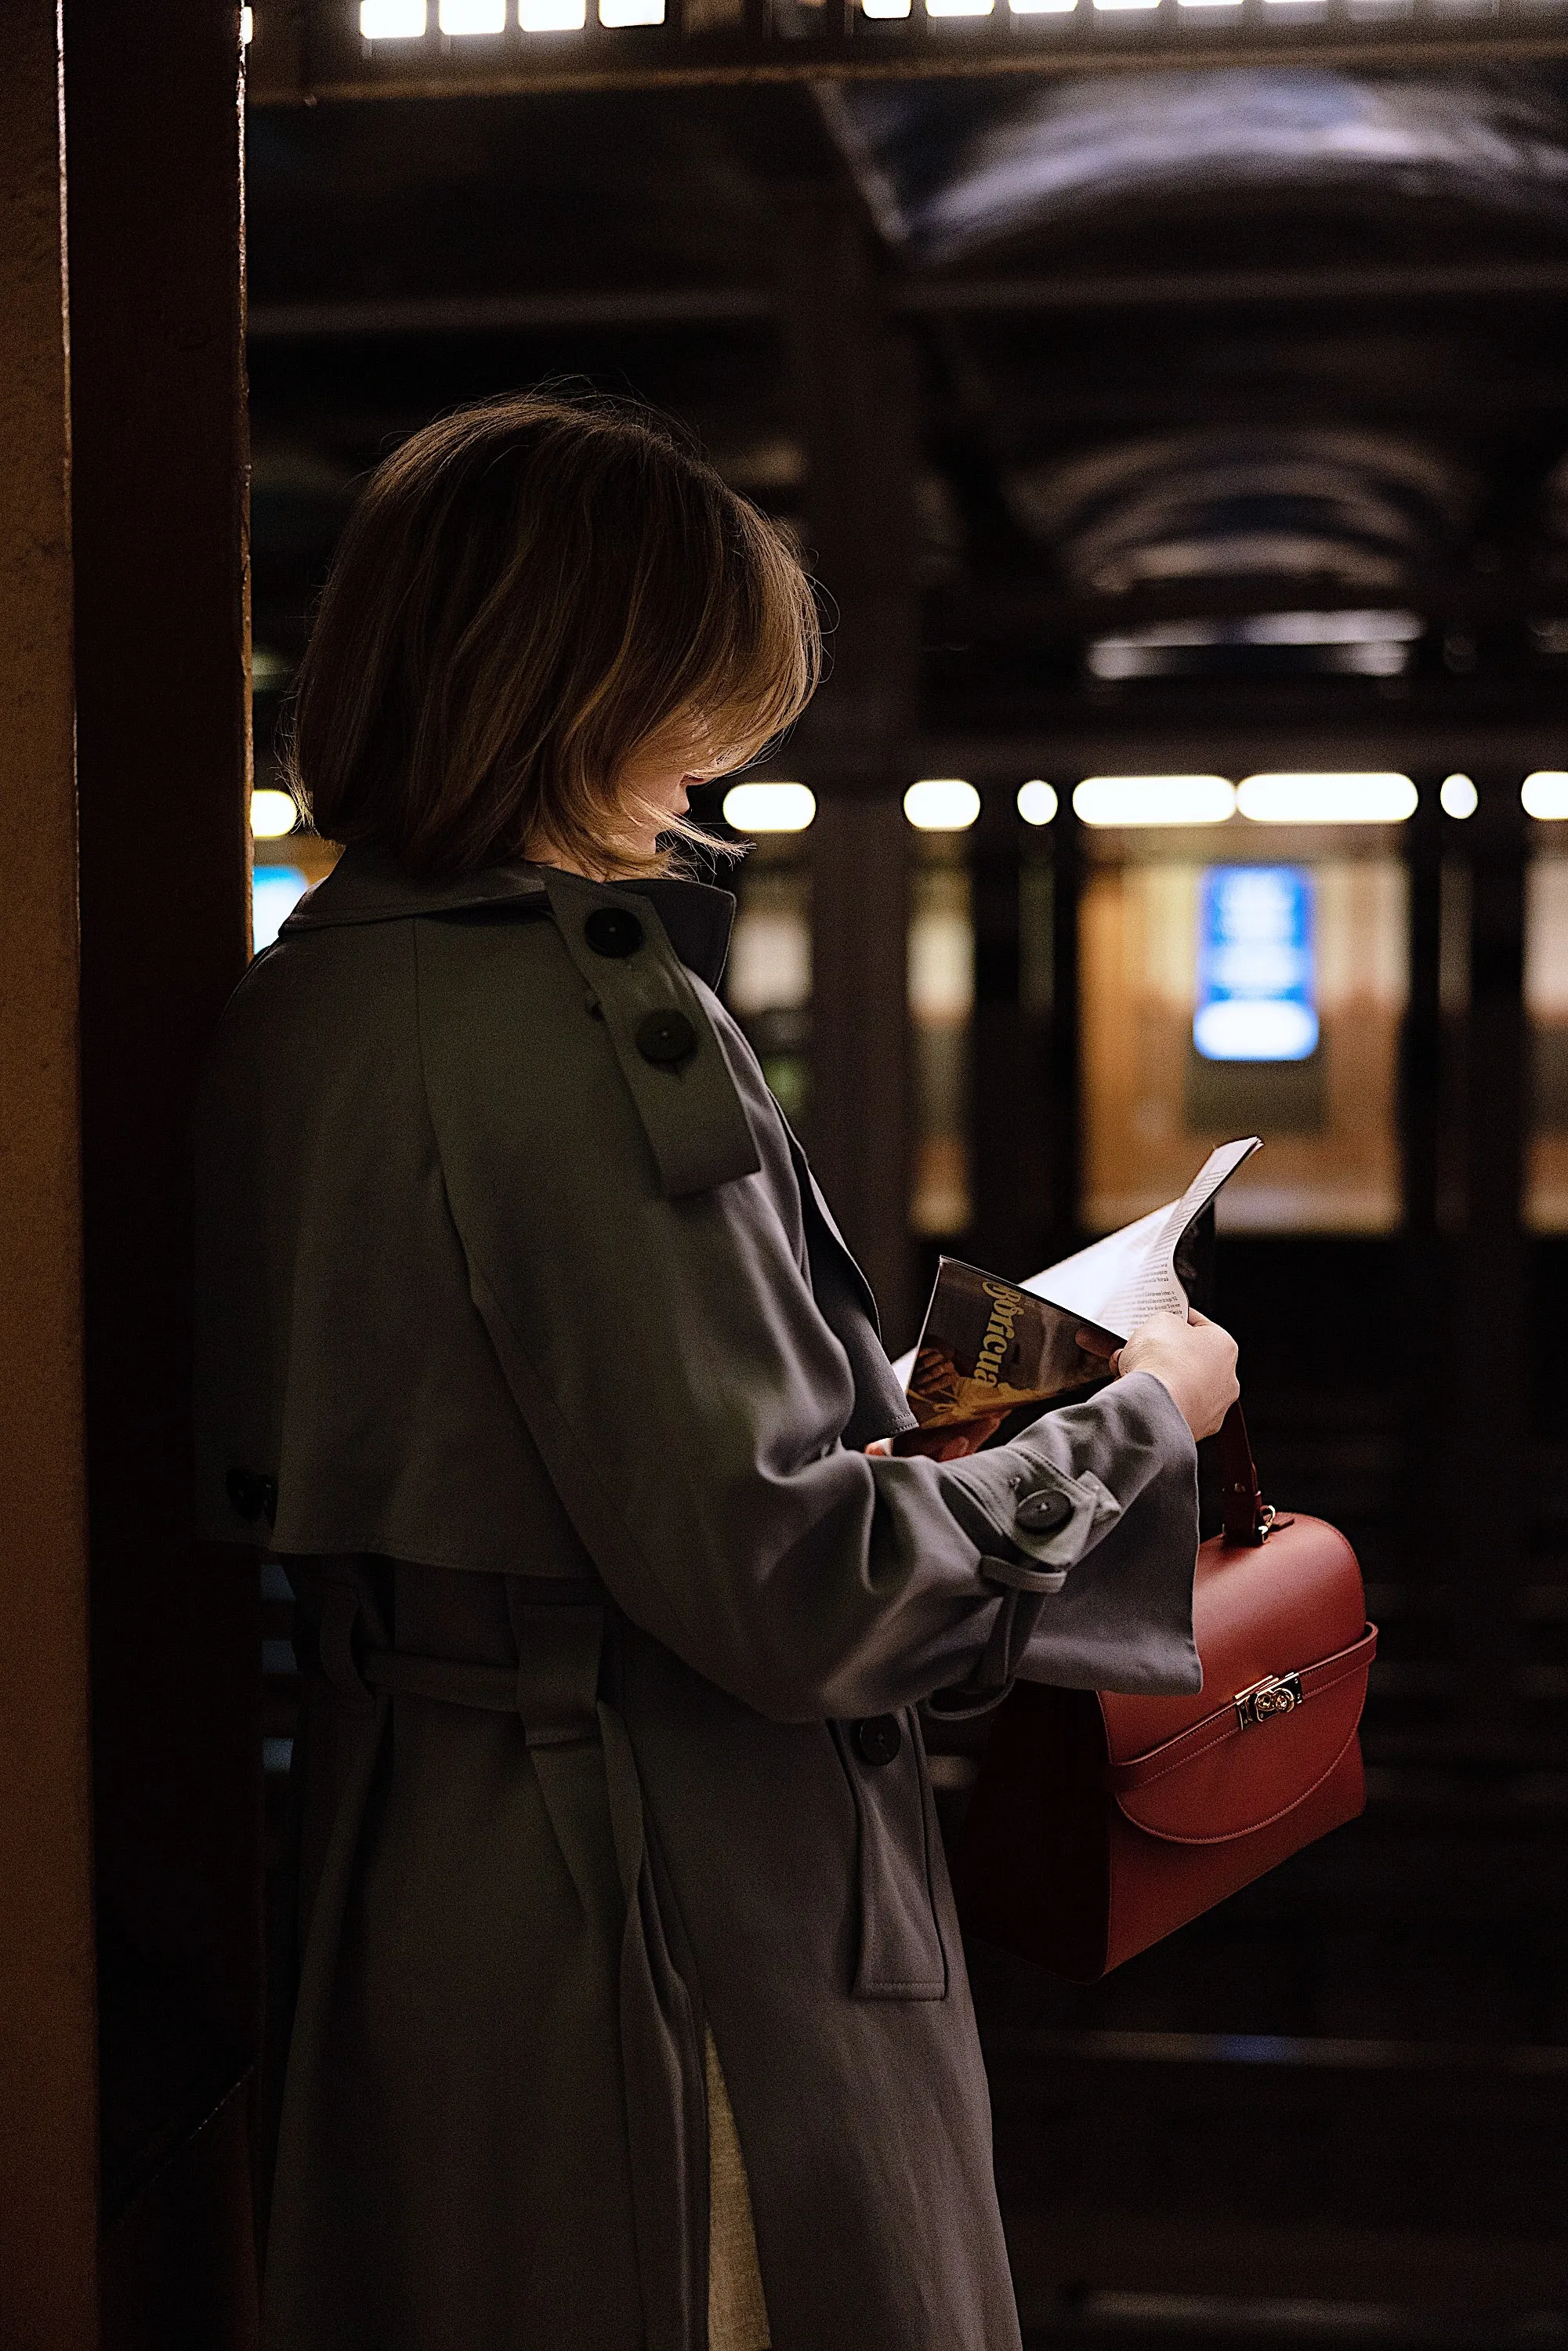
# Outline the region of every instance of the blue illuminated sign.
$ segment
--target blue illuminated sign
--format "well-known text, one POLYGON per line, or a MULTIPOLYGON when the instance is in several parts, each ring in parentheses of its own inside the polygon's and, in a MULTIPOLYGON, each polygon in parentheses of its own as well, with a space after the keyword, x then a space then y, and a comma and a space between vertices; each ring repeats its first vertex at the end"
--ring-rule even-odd
POLYGON ((1217 866, 1204 872, 1201 888, 1194 1043, 1198 1053, 1211 1061, 1300 1061, 1312 1054, 1318 1043, 1319 1021, 1315 1005, 1312 883, 1308 872, 1287 866, 1217 866))

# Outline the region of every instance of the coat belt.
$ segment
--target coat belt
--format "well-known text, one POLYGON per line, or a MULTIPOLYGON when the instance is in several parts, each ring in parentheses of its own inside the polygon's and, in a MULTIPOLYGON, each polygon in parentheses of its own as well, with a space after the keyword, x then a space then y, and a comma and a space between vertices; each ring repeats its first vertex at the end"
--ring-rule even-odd
POLYGON ((330 1580, 326 1594, 320 1637, 321 1667, 342 1695, 371 1699, 376 1691, 520 1717, 529 1750, 597 1741, 601 1734, 596 1706, 604 1625, 604 1589, 596 1578, 533 1578, 518 1575, 506 1578, 508 1611, 519 1656, 516 1667, 421 1656, 382 1645, 361 1649, 354 1639, 357 1625, 381 1629, 360 1578, 330 1580))
POLYGON ((619 2016, 639 2264, 643 2281, 647 2351, 694 2351, 704 2341, 707 2137, 704 2020, 669 1947, 647 1851, 646 1824, 635 1761, 622 1716, 598 1693, 608 1596, 598 1578, 506 1577, 507 1608, 519 1657, 516 1667, 422 1656, 395 1649, 368 1579, 348 1560, 333 1562, 324 1587, 319 1662, 337 1695, 366 1731, 335 1843, 335 1899, 305 1956, 301 2013, 324 2017, 331 2003, 325 1980, 304 2001, 304 1982, 334 1968, 342 1912, 392 1696, 408 1696, 518 1717, 561 1855, 590 1913, 595 1907, 594 1868, 578 1830, 590 1778, 604 1792, 624 1907, 621 1935, 619 2016))

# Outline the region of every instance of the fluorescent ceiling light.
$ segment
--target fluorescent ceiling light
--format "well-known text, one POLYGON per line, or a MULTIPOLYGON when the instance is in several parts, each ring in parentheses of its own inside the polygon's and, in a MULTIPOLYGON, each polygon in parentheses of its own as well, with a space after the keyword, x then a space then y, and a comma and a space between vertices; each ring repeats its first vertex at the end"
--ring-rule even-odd
POLYGON ((1087 652, 1087 664, 1092 675, 1106 681, 1117 681, 1136 676, 1163 674, 1169 665, 1164 655, 1164 649, 1150 649, 1131 638, 1103 638, 1091 641, 1087 652))
MULTIPOLYGON (((1374 675, 1396 674, 1406 667, 1412 644, 1423 635, 1426 624, 1420 616, 1404 610, 1365 609, 1327 611, 1289 611, 1221 619, 1202 617, 1158 623, 1124 634, 1091 640, 1086 656, 1092 674, 1112 680, 1169 674, 1179 665, 1168 656, 1207 647, 1300 648, 1322 653, 1324 667, 1374 675)), ((1198 5, 1200 0, 1182 0, 1182 5, 1198 5)))
POLYGON ((1245 643, 1300 645, 1325 645, 1368 643, 1409 643, 1421 638, 1426 623, 1420 615, 1404 610, 1374 609, 1323 611, 1289 611, 1251 615, 1237 624, 1238 632, 1245 643))
POLYGON ((1467 820, 1474 815, 1479 803, 1479 796, 1473 781, 1469 776, 1456 773, 1444 779, 1439 790, 1439 802, 1444 812, 1453 819, 1467 820))
POLYGON ((972 827, 981 810, 979 795, 969 782, 956 778, 925 778, 912 785, 904 797, 904 811, 908 821, 918 830, 936 831, 957 831, 972 827))
POLYGON ((263 788, 254 791, 251 798, 250 820, 253 837, 259 839, 277 839, 293 831, 298 822, 298 810, 291 795, 280 789, 263 788))
POLYGON ((1526 778, 1521 788, 1521 800, 1527 813, 1533 819, 1552 821, 1568 819, 1568 771, 1535 771, 1526 778))
POLYGON ((527 32, 555 32, 580 30, 586 22, 586 0, 518 0, 518 19, 521 28, 527 32))
POLYGON ((664 0, 599 0, 599 21, 604 26, 613 28, 662 24, 665 17, 664 0))
POLYGON ((734 785, 727 793, 722 805, 725 822, 742 833, 784 833, 802 831, 811 824, 816 812, 816 799, 809 788, 798 782, 754 782, 734 785))
POLYGON ((1356 674, 1377 676, 1401 675, 1409 662, 1408 647, 1386 641, 1349 644, 1336 648, 1331 666, 1356 674))
POLYGON ((423 37, 427 26, 426 0, 361 0, 360 25, 361 36, 367 39, 405 39, 423 37))
POLYGON ((1041 827, 1051 822, 1058 812, 1059 801, 1057 792, 1048 781, 1037 778, 1026 782, 1019 790, 1017 803, 1019 814, 1026 823, 1035 827, 1041 827))
POLYGON ((1415 811, 1418 797, 1414 784, 1406 776, 1392 773, 1269 773, 1245 778, 1238 789, 1238 803, 1243 816, 1254 821, 1290 823, 1388 823, 1406 820, 1415 811))
POLYGON ((438 0, 438 27, 443 34, 459 37, 497 34, 505 31, 507 23, 507 0, 438 0))
POLYGON ((1092 826, 1207 825, 1226 821, 1234 814, 1236 789, 1225 778, 1199 776, 1092 777, 1081 782, 1073 792, 1073 810, 1082 822, 1092 826))
POLYGON ((906 18, 911 15, 911 0, 861 0, 862 12, 870 20, 906 18))

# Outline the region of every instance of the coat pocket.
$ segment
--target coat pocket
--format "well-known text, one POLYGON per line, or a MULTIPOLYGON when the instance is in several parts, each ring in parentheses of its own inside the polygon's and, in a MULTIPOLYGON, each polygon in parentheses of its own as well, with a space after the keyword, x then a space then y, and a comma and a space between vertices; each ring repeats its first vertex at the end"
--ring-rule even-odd
POLYGON ((901 1713, 832 1724, 832 1734, 855 1801, 858 1828, 859 1949, 852 1991, 856 1998, 878 2000, 940 2000, 947 1993, 947 1966, 931 1879, 937 1829, 918 1724, 913 1708, 901 1713))

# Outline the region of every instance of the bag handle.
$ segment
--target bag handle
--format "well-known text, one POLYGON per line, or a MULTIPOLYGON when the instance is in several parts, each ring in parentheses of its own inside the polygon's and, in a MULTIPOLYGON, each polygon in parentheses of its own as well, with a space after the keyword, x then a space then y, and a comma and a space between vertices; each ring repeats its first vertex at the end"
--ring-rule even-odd
POLYGON ((1255 1546, 1262 1542, 1274 1520, 1274 1509, 1262 1499, 1240 1401, 1229 1407, 1218 1433, 1218 1443, 1223 1497, 1223 1532, 1226 1542, 1255 1546))

